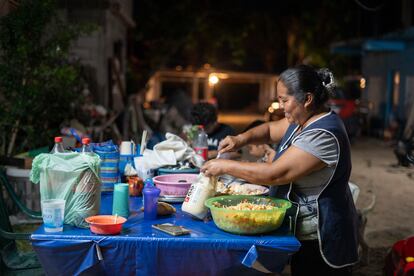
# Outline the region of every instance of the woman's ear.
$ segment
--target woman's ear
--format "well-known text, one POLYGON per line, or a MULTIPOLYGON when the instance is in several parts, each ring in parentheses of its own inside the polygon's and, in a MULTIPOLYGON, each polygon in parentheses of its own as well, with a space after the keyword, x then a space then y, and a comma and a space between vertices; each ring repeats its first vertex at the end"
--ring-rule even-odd
POLYGON ((304 107, 308 107, 312 105, 313 104, 314 96, 313 94, 308 92, 307 94, 306 92, 305 98, 304 107))

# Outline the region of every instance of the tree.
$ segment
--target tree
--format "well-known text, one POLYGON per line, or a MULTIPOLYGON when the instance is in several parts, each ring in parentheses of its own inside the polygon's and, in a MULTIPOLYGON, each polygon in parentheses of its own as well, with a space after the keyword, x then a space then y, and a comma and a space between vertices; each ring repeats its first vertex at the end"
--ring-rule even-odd
POLYGON ((69 61, 68 52, 71 42, 81 34, 91 30, 91 26, 70 25, 66 23, 57 16, 56 2, 52 0, 23 0, 19 7, 0 20, 0 112, 1 154, 11 154, 49 144, 53 136, 59 132, 59 126, 63 120, 73 114, 79 100, 80 82, 80 67, 78 63, 69 61))
MULTIPOLYGON (((221 69, 260 71, 278 73, 290 66, 300 63, 307 63, 318 66, 333 66, 341 63, 335 71, 348 63, 355 62, 338 56, 333 56, 330 52, 330 43, 369 35, 370 31, 368 22, 386 12, 385 8, 375 13, 364 11, 353 1, 345 0, 333 1, 329 0, 309 1, 294 0, 288 1, 216 1, 212 0, 200 1, 185 0, 181 1, 159 1, 143 0, 137 2, 135 17, 138 23, 135 31, 134 48, 136 76, 139 80, 142 88, 153 72, 164 67, 172 68, 179 65, 196 69, 208 63, 221 69)), ((396 5, 388 3, 388 8, 396 5)))

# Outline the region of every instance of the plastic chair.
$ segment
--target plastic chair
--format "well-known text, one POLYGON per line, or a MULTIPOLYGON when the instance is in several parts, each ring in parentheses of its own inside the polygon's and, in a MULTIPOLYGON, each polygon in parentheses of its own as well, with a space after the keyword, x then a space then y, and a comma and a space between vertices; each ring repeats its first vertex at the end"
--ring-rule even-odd
POLYGON ((351 193, 353 198, 354 203, 355 205, 359 196, 360 190, 360 189, 357 185, 351 182, 348 182, 351 193))
POLYGON ((41 217, 40 212, 35 212, 27 208, 17 197, 8 181, 3 168, 0 168, 0 254, 1 252, 0 261, 0 275, 12 275, 31 274, 32 276, 37 275, 45 275, 38 260, 34 252, 25 253, 18 251, 16 244, 16 240, 30 240, 30 233, 14 233, 9 219, 9 215, 3 195, 3 186, 13 200, 24 213, 33 218, 40 219, 41 217))

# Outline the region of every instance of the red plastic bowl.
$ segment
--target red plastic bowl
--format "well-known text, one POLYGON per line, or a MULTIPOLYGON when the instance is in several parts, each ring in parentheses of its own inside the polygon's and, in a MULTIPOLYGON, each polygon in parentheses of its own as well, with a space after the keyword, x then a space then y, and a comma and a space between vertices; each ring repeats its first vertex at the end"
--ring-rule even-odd
POLYGON ((96 233, 94 234, 111 235, 118 234, 121 232, 123 223, 125 223, 127 219, 123 217, 110 215, 99 215, 95 216, 92 216, 85 219, 86 222, 89 223, 91 232, 96 233), (115 222, 116 219, 116 224, 115 222))
POLYGON ((163 196, 170 196, 185 197, 191 185, 196 179, 198 175, 196 174, 167 174, 165 175, 160 175, 153 178, 154 184, 161 190, 160 195, 163 196))

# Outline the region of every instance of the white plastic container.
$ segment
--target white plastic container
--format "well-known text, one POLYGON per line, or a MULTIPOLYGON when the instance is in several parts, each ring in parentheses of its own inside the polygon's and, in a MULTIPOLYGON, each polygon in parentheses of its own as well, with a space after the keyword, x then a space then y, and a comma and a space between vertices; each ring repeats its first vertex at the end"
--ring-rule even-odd
POLYGON ((47 200, 42 200, 41 204, 43 221, 44 223, 44 228, 45 232, 59 232, 63 231, 64 214, 65 208, 65 200, 61 199, 49 199, 47 200))
POLYGON ((134 155, 135 153, 135 143, 132 141, 122 141, 120 147, 120 154, 123 155, 134 155))
POLYGON ((188 192, 182 205, 182 211, 187 213, 198 219, 203 219, 207 216, 208 208, 204 204, 206 200, 215 195, 215 187, 216 179, 212 177, 210 178, 201 173, 197 178, 192 184, 188 192))

